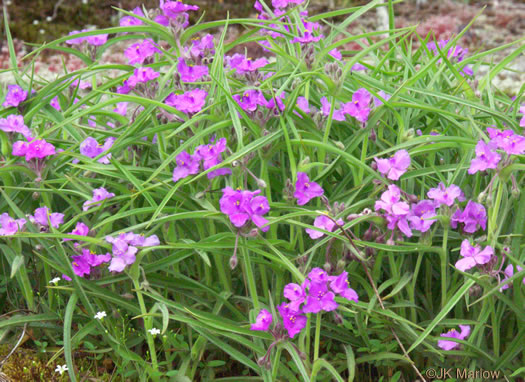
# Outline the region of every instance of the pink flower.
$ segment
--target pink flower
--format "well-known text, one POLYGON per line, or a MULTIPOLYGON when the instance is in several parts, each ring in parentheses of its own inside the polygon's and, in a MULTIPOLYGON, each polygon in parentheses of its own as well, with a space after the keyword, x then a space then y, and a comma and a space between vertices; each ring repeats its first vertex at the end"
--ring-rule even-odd
POLYGON ((239 54, 234 54, 233 56, 229 56, 225 57, 225 63, 233 69, 236 69, 237 73, 242 74, 249 72, 253 72, 265 66, 270 62, 265 58, 261 58, 254 60, 250 59, 243 55, 239 54))
POLYGON ((443 205, 452 206, 456 199, 461 202, 465 200, 464 194, 460 188, 456 185, 452 184, 447 188, 441 181, 436 188, 432 188, 427 192, 427 196, 435 201, 439 205, 443 205))
MULTIPOLYGON (((328 117, 330 114, 331 109, 331 105, 327 98, 323 96, 320 100, 321 104, 321 112, 324 116, 328 117)), ((343 110, 339 109, 334 109, 332 116, 332 119, 338 121, 344 121, 345 119, 344 113, 343 110)))
POLYGON ((468 171, 468 174, 473 174, 479 171, 484 171, 488 169, 496 169, 501 158, 501 157, 495 150, 494 152, 495 146, 491 143, 487 144, 483 141, 479 141, 475 148, 476 156, 471 162, 471 165, 468 171))
POLYGON ((23 116, 19 115, 10 115, 4 119, 0 119, 0 130, 7 132, 19 133, 23 135, 27 139, 25 140, 29 140, 32 138, 32 134, 29 128, 25 124, 23 116))
MULTIPOLYGON (((328 217, 324 215, 320 215, 315 218, 314 222, 314 226, 327 231, 332 232, 336 224, 333 220, 328 217)), ((318 230, 306 228, 305 230, 313 240, 324 236, 324 233, 318 230)), ((337 225, 342 226, 344 225, 344 221, 341 219, 337 220, 337 225)))
POLYGON ((37 223, 44 227, 48 227, 50 222, 52 227, 57 228, 63 223, 64 214, 60 213, 51 213, 48 207, 43 207, 35 209, 33 216, 29 216, 29 220, 33 223, 37 223), (49 222, 48 220, 49 217, 49 222))
POLYGON ((352 101, 345 104, 344 103, 343 112, 346 113, 355 118, 362 123, 365 123, 368 119, 371 110, 370 109, 371 94, 364 88, 359 88, 352 96, 352 101))
POLYGON ((336 48, 332 49, 334 50, 329 51, 329 55, 333 57, 338 60, 342 60, 342 55, 340 51, 336 48))
POLYGON ((182 112, 190 114, 196 113, 202 110, 206 101, 206 98, 208 94, 205 90, 202 90, 197 88, 182 94, 176 94, 172 93, 166 98, 165 103, 169 106, 171 106, 182 112))
MULTIPOLYGON (((459 325, 461 332, 458 332, 454 329, 446 333, 441 334, 440 337, 445 338, 453 338, 463 340, 470 335, 470 325, 459 325)), ((446 340, 438 340, 438 346, 442 349, 448 351, 459 347, 460 345, 458 342, 446 340)))
MULTIPOLYGON (((120 19, 119 25, 120 23, 120 26, 134 26, 143 25, 143 22, 137 18, 132 16, 125 16, 120 19)), ((135 7, 132 12, 136 15, 141 17, 145 17, 144 13, 140 7, 135 7)))
POLYGON ((101 205, 101 204, 103 200, 111 198, 115 196, 115 194, 113 193, 109 193, 105 188, 101 187, 102 188, 94 189, 93 191, 93 195, 92 199, 85 202, 84 201, 83 207, 83 211, 85 211, 89 210, 89 208, 101 205))
POLYGON ((396 152, 392 158, 388 159, 381 159, 375 158, 377 165, 378 170, 381 174, 386 175, 386 177, 392 180, 398 180, 400 176, 404 174, 410 165, 411 161, 410 155, 407 151, 403 149, 396 152))
POLYGON ((482 265, 488 263, 493 255, 494 252, 492 247, 488 246, 481 250, 481 247, 477 246, 471 246, 470 241, 466 239, 462 241, 460 253, 463 258, 456 262, 455 267, 459 270, 464 272, 467 270, 472 268, 477 265, 482 265))
POLYGON ((25 219, 16 219, 12 218, 6 213, 2 213, 0 216, 0 236, 6 236, 13 235, 24 228, 26 221, 25 219))
POLYGON ((148 58, 152 57, 156 53, 162 53, 155 45, 152 39, 146 39, 141 42, 133 44, 126 49, 124 53, 130 65, 138 64, 142 65, 148 58))
MULTIPOLYGON (((514 275, 514 267, 512 264, 508 264, 504 271, 505 276, 503 281, 504 281, 510 278, 514 275)), ((505 284, 500 288, 500 292, 507 289, 513 285, 511 284, 505 284)), ((520 266, 516 266, 516 272, 520 272, 524 269, 520 266)), ((522 281, 525 286, 525 276, 522 281)))
POLYGON ((306 173, 302 172, 297 172, 297 180, 295 186, 295 191, 293 196, 298 199, 297 202, 298 205, 304 205, 314 198, 323 195, 324 191, 319 184, 310 180, 306 173))
POLYGON ((185 60, 181 57, 178 62, 177 69, 182 81, 185 82, 195 82, 199 80, 203 77, 208 75, 208 67, 204 65, 187 65, 185 60))
POLYGON ((26 161, 29 161, 34 158, 41 159, 55 154, 55 147, 51 144, 43 140, 39 140, 35 139, 28 142, 18 141, 13 144, 12 150, 12 155, 17 156, 25 156, 26 161))
POLYGON ((199 157, 191 155, 185 151, 183 151, 176 156, 176 161, 177 167, 174 169, 172 179, 175 183, 179 180, 187 177, 190 175, 198 174, 200 169, 199 157))
POLYGON ((256 322, 250 326, 250 330, 259 331, 268 331, 271 324, 273 320, 272 314, 268 311, 266 309, 262 309, 259 313, 256 319, 256 322))
POLYGON ((23 90, 20 86, 16 85, 8 85, 8 89, 6 97, 4 103, 1 105, 4 107, 11 107, 9 106, 17 107, 19 104, 27 99, 28 92, 23 90))

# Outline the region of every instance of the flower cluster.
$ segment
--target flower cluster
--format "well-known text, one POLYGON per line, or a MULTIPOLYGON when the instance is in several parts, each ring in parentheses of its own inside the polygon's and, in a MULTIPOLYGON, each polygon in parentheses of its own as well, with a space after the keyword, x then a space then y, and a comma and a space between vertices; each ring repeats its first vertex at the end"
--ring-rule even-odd
MULTIPOLYGON (((283 292, 284 296, 290 301, 284 302, 277 307, 282 319, 284 327, 291 339, 305 327, 307 319, 304 313, 318 313, 322 311, 332 311, 338 308, 338 304, 335 300, 336 293, 345 299, 358 302, 358 296, 356 292, 348 286, 348 273, 344 272, 337 276, 330 276, 323 270, 319 268, 313 268, 302 285, 291 283, 286 285, 283 292)), ((262 309, 257 318, 256 323, 251 326, 251 330, 257 330, 268 331, 273 320, 269 311, 262 309)))
POLYGON ((486 128, 491 141, 487 143, 481 140, 477 144, 475 150, 476 157, 472 161, 468 173, 472 174, 489 169, 496 169, 502 158, 502 156, 495 150, 499 149, 504 151, 508 156, 513 155, 521 155, 525 153, 525 136, 520 135, 511 130, 506 130, 502 131, 494 128, 486 128))
MULTIPOLYGON (((175 182, 188 176, 198 174, 200 171, 200 163, 202 160, 203 169, 207 170, 221 163, 222 163, 222 154, 226 149, 226 138, 221 138, 214 144, 201 145, 197 147, 192 155, 184 151, 176 156, 176 162, 177 166, 174 170, 172 180, 175 182)), ((208 172, 207 175, 208 179, 212 179, 218 176, 227 175, 231 174, 231 169, 227 168, 221 168, 208 172)))
POLYGON ((111 262, 108 269, 112 272, 116 272, 118 273, 123 271, 127 265, 131 265, 135 262, 138 249, 137 247, 145 247, 156 246, 160 244, 158 237, 154 235, 147 237, 129 232, 120 234, 116 237, 106 236, 105 240, 112 245, 112 255, 111 262))
POLYGON ((28 162, 34 159, 43 159, 56 153, 55 148, 52 144, 47 142, 43 139, 34 139, 26 137, 27 141, 17 141, 13 143, 12 151, 12 155, 17 156, 25 156, 25 160, 28 162))
POLYGON ((48 207, 45 206, 38 208, 34 211, 34 215, 29 215, 28 217, 29 221, 33 224, 37 224, 43 229, 48 229, 50 224, 56 230, 63 222, 64 218, 64 214, 60 213, 51 213, 48 207))
POLYGON ((223 195, 220 200, 220 210, 229 217, 231 223, 236 227, 241 228, 250 220, 259 228, 264 232, 269 230, 268 221, 262 216, 269 212, 270 208, 267 198, 260 195, 261 191, 234 190, 230 186, 223 189, 223 195))
MULTIPOLYGON (((452 46, 448 51, 447 55, 447 59, 451 61, 454 60, 458 63, 462 62, 469 50, 460 46, 452 46)), ((450 40, 441 40, 436 44, 434 41, 427 43, 427 48, 432 51, 434 55, 440 55, 439 50, 443 50, 450 40)), ((460 73, 464 75, 473 76, 473 71, 471 67, 467 65, 460 69, 460 73)), ((442 62, 441 58, 438 62, 442 62)))
POLYGON ((180 94, 171 93, 165 100, 166 105, 171 106, 181 112, 191 115, 201 111, 205 104, 208 93, 204 90, 197 88, 187 92, 180 94))

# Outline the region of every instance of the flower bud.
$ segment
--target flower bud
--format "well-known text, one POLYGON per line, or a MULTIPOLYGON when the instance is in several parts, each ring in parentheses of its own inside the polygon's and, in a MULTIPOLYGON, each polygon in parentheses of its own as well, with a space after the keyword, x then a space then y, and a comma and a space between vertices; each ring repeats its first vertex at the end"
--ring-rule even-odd
POLYGON ((410 203, 417 203, 418 201, 418 197, 415 195, 411 194, 407 194, 407 198, 410 203))
POLYGON ((334 320, 337 325, 342 325, 343 323, 343 319, 341 315, 335 311, 333 311, 334 320))
POLYGON ((38 192, 34 192, 32 195, 32 199, 34 200, 38 200, 40 197, 40 193, 38 192))
POLYGON ((477 297, 481 296, 482 288, 478 285, 476 284, 471 287, 470 287, 468 292, 470 297, 477 297))
POLYGON ((328 262, 327 262, 323 265, 323 269, 328 273, 332 273, 332 265, 328 262))
POLYGON ((256 180, 257 186, 261 189, 265 189, 267 186, 266 182, 263 180, 259 178, 257 178, 257 182, 256 180))
POLYGON ((377 169, 377 164, 374 160, 373 162, 371 162, 370 166, 372 169, 372 170, 376 171, 377 169))
POLYGON ((230 258, 229 263, 231 270, 234 270, 236 267, 238 263, 238 260, 236 254, 235 254, 230 258))
POLYGON ((336 141, 335 143, 334 141, 335 146, 339 148, 339 149, 344 151, 346 149, 345 145, 341 142, 340 141, 336 141))
POLYGON ((487 194, 487 193, 483 191, 484 192, 482 192, 478 195, 477 202, 481 204, 485 201, 487 194))
POLYGON ((339 274, 344 271, 346 264, 345 260, 344 259, 340 259, 337 263, 336 268, 336 274, 339 274))

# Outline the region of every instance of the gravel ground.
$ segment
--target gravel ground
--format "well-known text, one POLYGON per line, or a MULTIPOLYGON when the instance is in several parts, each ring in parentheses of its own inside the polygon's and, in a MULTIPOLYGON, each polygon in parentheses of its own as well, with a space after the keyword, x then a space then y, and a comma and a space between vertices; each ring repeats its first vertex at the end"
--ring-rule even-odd
MULTIPOLYGON (((417 6, 415 1, 410 0, 402 4, 396 6, 396 27, 403 27, 417 25, 417 32, 423 36, 432 31, 437 39, 449 38, 460 31, 486 6, 473 25, 460 41, 460 45, 469 49, 471 53, 491 49, 525 37, 525 3, 510 0, 488 1, 472 1, 468 4, 446 0, 428 0, 425 5, 417 6)), ((62 65, 63 61, 69 71, 80 69, 83 65, 81 61, 75 57, 62 54, 47 54, 38 58, 35 63, 35 73, 43 79, 52 80, 63 72, 62 65)), ((516 95, 525 81, 525 57, 523 53, 509 64, 509 70, 502 71, 493 79, 493 85, 508 94, 516 95)), ((369 12, 348 27, 350 32, 360 33, 364 30, 375 30, 379 28, 380 22, 376 12, 369 12)), ((127 45, 117 44, 104 54, 102 63, 127 63, 122 53, 127 45)), ((498 62, 524 43, 522 42, 486 58, 487 63, 498 62)), ((7 69, 9 65, 7 45, 3 40, 0 52, 0 69, 7 69)), ((327 6, 330 2, 314 1, 309 12, 313 14, 328 10, 327 6)), ((18 58, 23 57, 29 50, 17 39, 16 46, 18 58)), ((12 83, 13 79, 11 73, 0 73, 0 85, 12 83)), ((256 46, 249 46, 248 50, 251 56, 262 55, 262 50, 256 46)), ((490 65, 481 67, 475 74, 479 79, 489 71, 490 65)), ((229 37, 233 39, 240 31, 232 30, 229 37)), ((340 2, 334 0, 334 5, 345 5, 340 2)), ((347 48, 354 49, 359 46, 353 45, 347 48)), ((83 27, 76 26, 72 30, 83 27)), ((114 23, 117 19, 113 15, 114 23)))

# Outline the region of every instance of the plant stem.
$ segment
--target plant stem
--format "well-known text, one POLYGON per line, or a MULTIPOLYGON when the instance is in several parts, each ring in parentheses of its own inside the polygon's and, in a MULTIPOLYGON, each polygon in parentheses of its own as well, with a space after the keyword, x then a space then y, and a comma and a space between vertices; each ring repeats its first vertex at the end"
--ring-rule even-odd
POLYGON ((321 312, 319 312, 316 317, 316 329, 315 333, 314 352, 314 357, 313 362, 315 362, 319 357, 320 336, 321 320, 321 312))
POLYGON ((444 229, 443 238, 443 243, 441 256, 441 307, 444 307, 446 303, 447 279, 447 274, 448 254, 447 247, 449 227, 448 228, 448 224, 444 229))
POLYGON ((146 338, 148 346, 150 353, 152 365, 154 370, 156 371, 158 370, 158 366, 156 352, 154 341, 152 335, 147 331, 152 329, 151 321, 151 317, 145 316, 148 314, 141 291, 140 290, 141 288, 139 284, 138 279, 132 278, 133 282, 139 304, 140 309, 143 316, 144 326, 146 333, 146 338))

